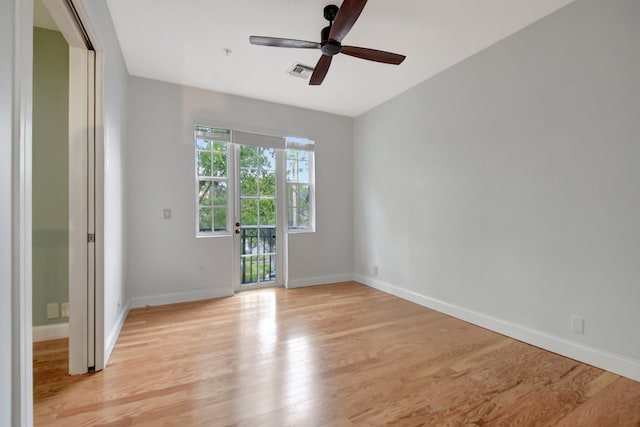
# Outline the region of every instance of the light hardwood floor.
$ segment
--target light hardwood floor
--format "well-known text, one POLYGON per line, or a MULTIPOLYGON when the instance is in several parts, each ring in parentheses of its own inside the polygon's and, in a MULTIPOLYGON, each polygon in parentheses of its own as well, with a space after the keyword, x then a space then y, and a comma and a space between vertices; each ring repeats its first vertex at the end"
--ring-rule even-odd
POLYGON ((347 283, 292 290, 272 289, 242 293, 229 298, 131 310, 106 371, 79 377, 66 376, 66 340, 37 343, 34 350, 35 416, 36 426, 286 426, 419 425, 484 426, 489 425, 640 426, 640 384, 607 372, 527 345, 356 283, 347 283))

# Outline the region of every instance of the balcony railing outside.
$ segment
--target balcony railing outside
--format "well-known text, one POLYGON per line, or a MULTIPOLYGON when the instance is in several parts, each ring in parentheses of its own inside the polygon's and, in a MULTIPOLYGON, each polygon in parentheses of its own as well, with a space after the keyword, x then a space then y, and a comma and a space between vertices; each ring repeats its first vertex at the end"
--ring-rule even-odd
POLYGON ((275 227, 242 227, 240 231, 241 245, 242 250, 241 257, 241 285, 256 284, 275 281, 276 275, 276 231, 275 227))

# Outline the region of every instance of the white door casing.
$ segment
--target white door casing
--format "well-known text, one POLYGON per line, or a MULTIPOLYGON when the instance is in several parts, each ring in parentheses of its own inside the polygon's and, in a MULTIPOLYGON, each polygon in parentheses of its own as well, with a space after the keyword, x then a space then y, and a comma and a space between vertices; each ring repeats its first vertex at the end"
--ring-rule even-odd
POLYGON ((102 281, 103 267, 103 166, 103 140, 100 131, 103 96, 102 91, 102 53, 95 50, 95 38, 88 24, 88 18, 80 1, 70 2, 63 0, 43 0, 46 7, 70 46, 69 89, 69 297, 70 307, 69 330, 69 373, 73 375, 85 373, 90 369, 100 370, 104 368, 103 285, 102 281))

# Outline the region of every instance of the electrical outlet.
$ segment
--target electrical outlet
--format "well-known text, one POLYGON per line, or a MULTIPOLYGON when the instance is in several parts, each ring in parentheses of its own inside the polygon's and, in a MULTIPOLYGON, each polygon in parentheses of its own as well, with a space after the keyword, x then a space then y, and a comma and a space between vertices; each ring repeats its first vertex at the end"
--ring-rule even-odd
POLYGON ((576 316, 571 316, 571 330, 577 334, 584 334, 584 320, 582 317, 576 316))
POLYGON ((171 209, 167 208, 166 207, 163 211, 163 219, 168 220, 170 220, 172 217, 172 213, 171 209))
POLYGON ((47 305, 47 318, 50 319, 59 318, 59 304, 57 303, 50 303, 48 304, 47 305))
POLYGON ((69 317, 69 303, 67 302, 61 304, 61 317, 69 317))
POLYGON ((378 276, 379 274, 379 269, 377 265, 373 265, 373 274, 374 276, 378 276))

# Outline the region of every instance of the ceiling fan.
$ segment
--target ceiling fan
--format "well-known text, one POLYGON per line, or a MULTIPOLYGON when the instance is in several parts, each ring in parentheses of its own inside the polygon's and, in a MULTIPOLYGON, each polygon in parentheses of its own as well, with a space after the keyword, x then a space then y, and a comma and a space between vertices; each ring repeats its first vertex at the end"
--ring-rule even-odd
POLYGON ((329 21, 329 25, 321 30, 321 42, 316 42, 292 39, 257 36, 250 36, 249 40, 251 44, 256 45, 291 48, 320 49, 322 54, 311 76, 309 85, 321 85, 330 67, 333 56, 339 53, 371 61, 397 65, 401 64, 406 57, 399 54, 361 47, 349 46, 343 46, 341 43, 358 18, 368 0, 344 0, 342 6, 329 5, 324 8, 324 17, 329 21))

